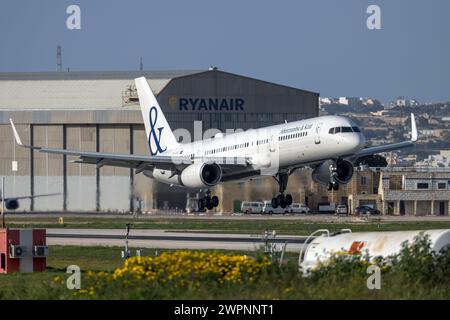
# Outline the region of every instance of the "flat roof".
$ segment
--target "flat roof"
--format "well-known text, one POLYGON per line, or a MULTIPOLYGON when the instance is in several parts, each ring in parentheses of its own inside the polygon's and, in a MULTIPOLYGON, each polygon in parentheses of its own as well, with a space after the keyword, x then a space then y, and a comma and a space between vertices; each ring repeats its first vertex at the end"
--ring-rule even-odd
POLYGON ((26 80, 105 80, 134 79, 143 76, 149 79, 169 79, 203 72, 207 70, 149 70, 145 71, 74 71, 66 72, 68 71, 56 72, 0 72, 0 81, 10 81, 17 80, 21 81, 26 80))
POLYGON ((135 103, 124 103, 128 93, 134 85, 133 79, 144 76, 157 96, 165 88, 172 79, 190 77, 209 72, 218 72, 268 84, 274 86, 288 88, 318 95, 314 92, 257 79, 216 69, 209 69, 200 70, 171 70, 117 71, 91 71, 49 72, 0 72, 0 110, 59 110, 74 109, 78 110, 87 109, 122 109, 123 107, 132 108, 136 107, 135 103))

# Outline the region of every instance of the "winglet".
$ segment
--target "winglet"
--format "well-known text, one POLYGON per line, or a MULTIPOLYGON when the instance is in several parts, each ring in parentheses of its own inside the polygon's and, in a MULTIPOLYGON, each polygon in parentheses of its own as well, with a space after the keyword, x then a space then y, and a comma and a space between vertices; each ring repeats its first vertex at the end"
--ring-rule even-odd
POLYGON ((417 129, 416 124, 415 117, 413 113, 411 113, 411 141, 413 142, 417 141, 418 137, 417 129))
POLYGON ((13 122, 11 118, 8 120, 10 120, 10 124, 11 124, 15 139, 16 143, 21 146, 25 146, 24 145, 21 140, 21 139, 13 122))

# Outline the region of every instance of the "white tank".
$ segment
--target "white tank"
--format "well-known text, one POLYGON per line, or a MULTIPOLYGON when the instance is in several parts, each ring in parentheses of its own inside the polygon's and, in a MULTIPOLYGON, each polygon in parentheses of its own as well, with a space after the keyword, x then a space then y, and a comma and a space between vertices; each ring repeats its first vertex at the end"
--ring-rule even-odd
POLYGON ((383 232, 368 232, 354 233, 348 232, 330 236, 324 229, 325 234, 317 237, 306 246, 300 254, 299 267, 301 265, 303 272, 315 267, 320 262, 326 262, 332 255, 337 253, 356 254, 368 254, 371 258, 379 256, 385 257, 399 253, 402 247, 402 243, 406 241, 413 242, 415 237, 422 232, 430 237, 432 251, 438 252, 443 248, 450 245, 450 230, 403 231, 383 232))

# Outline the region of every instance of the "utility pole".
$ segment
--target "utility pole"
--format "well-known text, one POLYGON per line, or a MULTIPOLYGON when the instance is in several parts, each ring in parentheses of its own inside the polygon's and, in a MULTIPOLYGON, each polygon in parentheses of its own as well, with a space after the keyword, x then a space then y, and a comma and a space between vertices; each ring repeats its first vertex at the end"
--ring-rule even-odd
POLYGON ((4 212, 4 180, 4 176, 2 176, 1 179, 1 194, 2 206, 1 210, 2 220, 2 228, 5 228, 6 226, 4 212))
POLYGON ((62 72, 62 52, 61 45, 58 44, 57 49, 56 59, 57 67, 57 72, 62 72))

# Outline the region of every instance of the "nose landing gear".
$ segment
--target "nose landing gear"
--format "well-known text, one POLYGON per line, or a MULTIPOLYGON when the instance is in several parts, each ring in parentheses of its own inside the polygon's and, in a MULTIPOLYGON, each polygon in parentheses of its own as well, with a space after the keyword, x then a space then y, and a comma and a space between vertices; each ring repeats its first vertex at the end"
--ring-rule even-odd
POLYGON ((277 182, 278 182, 279 186, 279 194, 271 200, 271 204, 274 209, 275 207, 275 209, 279 207, 283 208, 283 209, 292 204, 293 200, 292 195, 289 194, 285 195, 284 193, 287 187, 288 180, 289 176, 289 173, 278 173, 276 178, 274 177, 277 182))
POLYGON ((338 183, 335 181, 331 182, 328 182, 327 190, 330 191, 332 190, 337 191, 339 190, 339 183, 338 183))
POLYGON ((205 197, 199 199, 198 202, 198 209, 201 213, 202 212, 206 209, 211 210, 219 205, 219 198, 216 196, 212 196, 211 198, 211 194, 210 190, 207 190, 206 193, 205 197))
POLYGON ((330 191, 332 190, 337 191, 339 190, 339 183, 338 183, 334 181, 333 182, 329 182, 327 186, 327 190, 330 191))
POLYGON ((336 161, 335 163, 331 164, 329 168, 330 168, 330 174, 331 172, 330 181, 328 184, 327 189, 329 191, 333 190, 336 191, 340 190, 339 189, 339 183, 337 182, 335 177, 336 177, 338 173, 338 169, 336 165, 336 161))

